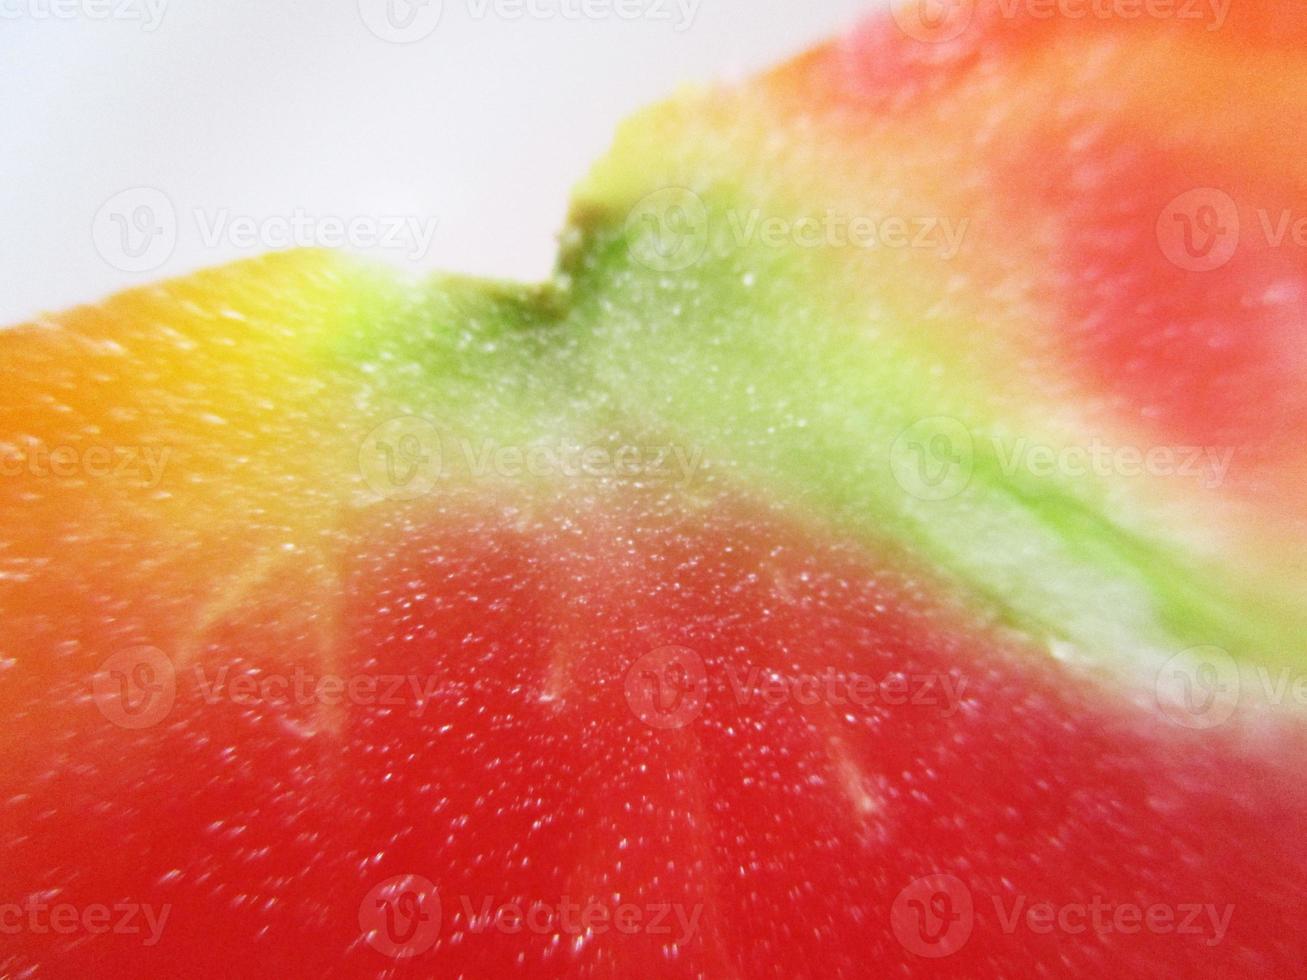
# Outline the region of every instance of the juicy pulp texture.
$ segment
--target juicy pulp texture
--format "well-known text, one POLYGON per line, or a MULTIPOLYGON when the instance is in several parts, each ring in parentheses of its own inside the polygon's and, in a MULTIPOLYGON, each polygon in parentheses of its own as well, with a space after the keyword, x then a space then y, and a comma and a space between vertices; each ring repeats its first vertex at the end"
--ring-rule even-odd
POLYGON ((168 905, 156 943, 125 933, 23 928, 0 935, 0 973, 43 975, 629 976, 1144 975, 1290 976, 1300 969, 1307 820, 1299 712, 1250 697, 1215 727, 1161 702, 1158 671, 1193 648, 1215 649, 1253 696, 1262 677, 1293 682, 1303 672, 1303 355, 1304 252, 1257 236, 1261 212, 1289 208, 1305 188, 1307 61, 1280 4, 1232 7, 1222 30, 1159 22, 1077 24, 1007 19, 985 4, 958 38, 934 45, 905 38, 887 18, 748 85, 686 95, 634 119, 577 194, 557 279, 540 288, 442 278, 420 283, 326 253, 286 253, 172 282, 0 333, 0 607, 7 630, 0 656, 0 929, 6 903, 168 905), (1237 204, 1243 235, 1224 265, 1184 269, 1162 218, 1181 193, 1217 188, 1237 204), (1031 467, 1031 446, 1063 459, 1100 441, 1111 447, 1214 449, 1209 477, 1031 467), (389 957, 372 892, 400 875, 429 878, 440 898, 437 929, 389 957), (636 907, 643 928, 487 925, 499 906, 636 907), (295 678, 327 676, 400 686, 288 697, 295 678), (923 244, 850 245, 856 219, 883 236, 898 217, 923 244), (1171 929, 1111 919, 1120 909, 1169 909, 1171 929), (172 684, 170 710, 134 716, 148 687, 172 684), (1045 902, 1071 916, 1047 931, 1026 913, 1045 902), (1110 926, 1073 929, 1102 905, 1110 926))

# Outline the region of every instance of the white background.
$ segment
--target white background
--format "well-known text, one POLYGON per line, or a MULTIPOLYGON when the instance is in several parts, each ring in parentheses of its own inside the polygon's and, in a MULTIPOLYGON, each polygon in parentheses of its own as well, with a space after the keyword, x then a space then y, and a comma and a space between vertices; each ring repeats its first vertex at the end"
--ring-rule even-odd
POLYGON ((381 39, 368 25, 389 31, 384 0, 0 0, 0 324, 12 323, 142 282, 267 251, 266 219, 301 214, 306 220, 404 217, 437 223, 425 255, 416 236, 393 248, 355 245, 384 260, 483 275, 537 280, 550 270, 570 188, 610 143, 616 124, 635 108, 673 93, 680 84, 738 77, 772 64, 856 23, 877 0, 528 0, 427 0, 428 7, 392 8, 393 14, 415 13, 409 44, 381 39), (130 194, 115 219, 104 207, 124 190, 152 187, 172 209, 176 224, 136 263, 113 254, 112 236, 136 233, 113 224, 134 217, 130 194), (261 225, 254 244, 230 235, 231 221, 243 216, 261 225), (147 30, 160 3, 163 18, 147 30), (225 220, 223 235, 204 241, 225 220))

